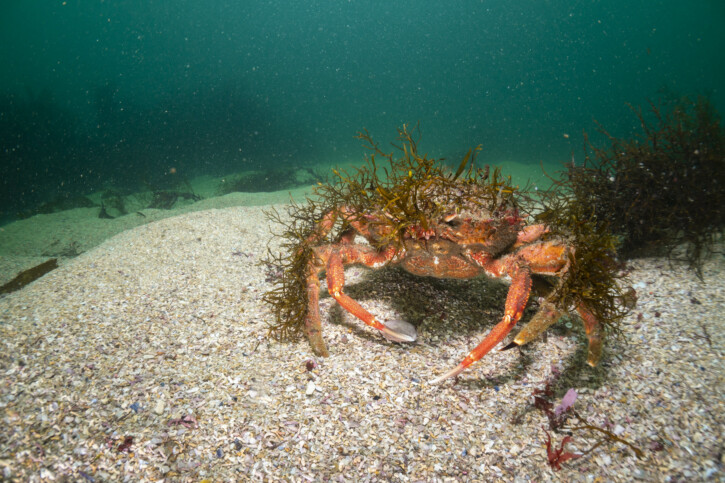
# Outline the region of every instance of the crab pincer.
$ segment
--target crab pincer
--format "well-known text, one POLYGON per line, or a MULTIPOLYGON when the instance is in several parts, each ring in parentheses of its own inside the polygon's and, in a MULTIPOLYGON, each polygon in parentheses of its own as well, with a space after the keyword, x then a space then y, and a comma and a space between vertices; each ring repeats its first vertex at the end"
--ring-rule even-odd
POLYGON ((478 346, 471 351, 458 366, 429 382, 429 384, 437 384, 449 378, 457 376, 473 363, 479 360, 504 339, 521 317, 528 301, 532 283, 529 268, 518 268, 514 273, 505 304, 505 312, 503 318, 489 333, 478 346))
POLYGON ((327 278, 328 290, 332 297, 346 310, 361 320, 366 324, 376 329, 380 330, 386 339, 396 342, 414 342, 417 338, 417 334, 414 326, 402 320, 394 320, 390 321, 386 324, 381 323, 380 321, 357 302, 343 292, 344 282, 344 269, 342 260, 338 252, 332 252, 329 257, 327 265, 327 278))

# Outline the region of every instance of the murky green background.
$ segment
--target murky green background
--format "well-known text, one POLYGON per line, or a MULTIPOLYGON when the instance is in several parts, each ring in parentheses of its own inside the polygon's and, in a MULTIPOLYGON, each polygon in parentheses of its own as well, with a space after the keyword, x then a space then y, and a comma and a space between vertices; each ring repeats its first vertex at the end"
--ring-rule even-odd
POLYGON ((541 163, 552 168, 582 153, 582 130, 596 131, 595 119, 616 135, 629 136, 638 125, 625 104, 643 105, 661 97, 706 94, 722 112, 725 80, 725 3, 721 1, 638 0, 586 1, 278 1, 8 1, 0 3, 0 217, 7 222, 19 211, 61 195, 91 192, 109 187, 129 191, 145 183, 159 185, 169 182, 170 170, 189 178, 281 166, 305 166, 361 162, 364 151, 353 135, 364 127, 383 143, 394 139, 396 126, 421 121, 422 149, 455 162, 472 146, 483 144, 480 163, 512 163, 538 177, 541 163))

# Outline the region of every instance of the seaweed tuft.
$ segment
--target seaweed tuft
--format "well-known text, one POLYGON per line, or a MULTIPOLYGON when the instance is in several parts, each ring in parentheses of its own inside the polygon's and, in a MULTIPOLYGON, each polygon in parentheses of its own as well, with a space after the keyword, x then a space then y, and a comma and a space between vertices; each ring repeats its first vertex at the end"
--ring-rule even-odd
POLYGON ((623 264, 616 255, 620 239, 610 231, 608 225, 594 221, 592 215, 585 204, 580 203, 565 173, 558 179, 552 178, 552 187, 536 202, 539 208, 535 220, 550 227, 549 235, 564 238, 573 249, 569 255, 569 269, 549 298, 557 307, 574 307, 584 303, 607 331, 619 333, 618 324, 630 311, 636 302, 634 291, 626 285, 626 274, 623 264))
POLYGON ((725 132, 721 126, 719 115, 706 97, 699 97, 695 100, 684 98, 677 101, 651 103, 648 113, 630 106, 641 124, 641 133, 633 139, 618 139, 600 127, 600 131, 609 141, 609 147, 597 148, 587 140, 584 165, 567 167, 567 183, 571 190, 573 202, 590 215, 597 228, 606 226, 619 238, 620 253, 626 257, 664 253, 672 260, 685 261, 702 279, 702 262, 711 252, 725 225, 725 132))
POLYGON ((275 225, 284 227, 284 231, 276 235, 282 239, 280 254, 268 249, 268 257, 263 263, 267 267, 268 281, 274 282, 274 287, 263 295, 263 301, 271 307, 277 324, 269 329, 270 336, 278 340, 295 340, 301 337, 308 308, 308 298, 306 288, 309 265, 314 255, 308 240, 313 231, 316 207, 313 203, 302 205, 292 203, 288 210, 289 220, 285 219, 279 212, 273 209, 266 214, 275 225))

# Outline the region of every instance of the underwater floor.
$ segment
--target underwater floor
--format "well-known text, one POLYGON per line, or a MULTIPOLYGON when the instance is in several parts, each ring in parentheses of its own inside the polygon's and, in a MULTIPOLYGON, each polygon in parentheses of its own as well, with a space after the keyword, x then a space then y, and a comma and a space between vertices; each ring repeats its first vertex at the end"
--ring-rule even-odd
MULTIPOLYGON (((402 317, 418 327, 419 341, 411 346, 390 343, 336 307, 323 289, 322 314, 330 358, 314 358, 306 342, 278 343, 264 336, 273 317, 260 299, 272 282, 261 263, 268 245, 277 248, 261 207, 232 205, 265 205, 289 199, 287 193, 261 195, 235 194, 203 201, 174 213, 146 213, 141 220, 97 220, 131 225, 83 231, 67 220, 71 212, 37 216, 5 227, 0 233, 3 249, 16 245, 15 255, 0 257, 6 280, 22 268, 66 251, 59 267, 21 290, 0 297, 0 411, 4 424, 0 436, 0 468, 5 478, 20 481, 70 480, 284 481, 695 481, 723 479, 725 369, 722 364, 725 340, 725 259, 720 252, 704 265, 704 284, 685 268, 657 258, 632 261, 631 281, 639 296, 638 306, 622 325, 622 337, 609 339, 600 367, 588 368, 581 329, 559 322, 545 337, 519 350, 491 353, 455 380, 434 387, 425 382, 454 366, 501 317, 506 287, 485 281, 445 281, 416 278, 395 269, 376 271, 350 267, 346 292, 381 318, 402 317), (571 387, 579 394, 572 407, 593 426, 601 427, 642 451, 641 459, 625 444, 610 440, 555 470, 548 463, 546 444, 547 415, 534 406, 533 392, 550 384, 556 406, 571 387)), ((577 429, 564 451, 581 454, 594 446, 604 433, 577 429)), ((550 431, 554 450, 566 435, 550 431)))

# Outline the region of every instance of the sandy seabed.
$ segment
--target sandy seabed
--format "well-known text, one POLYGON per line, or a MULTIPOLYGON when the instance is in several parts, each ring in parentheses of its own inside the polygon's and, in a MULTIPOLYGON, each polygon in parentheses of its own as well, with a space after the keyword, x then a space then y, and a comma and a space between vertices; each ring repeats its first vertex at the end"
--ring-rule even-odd
MULTIPOLYGON (((246 206, 193 212, 145 223, 122 232, 78 255, 32 284, 0 299, 0 472, 10 481, 655 481, 723 481, 725 383, 723 361, 725 286, 723 254, 716 254, 704 267, 704 284, 685 268, 657 258, 632 261, 631 282, 639 294, 638 306, 622 325, 622 337, 609 339, 601 365, 593 370, 584 364, 586 349, 580 331, 561 323, 541 339, 519 350, 491 353, 456 380, 433 386, 425 382, 454 366, 501 317, 506 287, 486 280, 450 281, 415 278, 395 268, 373 271, 357 267, 347 268, 347 293, 381 318, 401 317, 417 326, 420 339, 413 345, 392 344, 336 306, 323 288, 322 315, 330 358, 314 358, 306 342, 278 343, 265 336, 273 317, 260 298, 272 285, 262 259, 276 244, 261 207, 246 206), (604 427, 643 450, 640 460, 624 444, 607 442, 556 471, 547 464, 545 414, 533 407, 532 392, 551 381, 557 402, 570 387, 579 393, 573 407, 592 424, 604 427)), ((587 451, 600 438, 586 431, 575 431, 565 450, 576 453, 587 451)), ((566 434, 551 433, 556 448, 566 434)))

